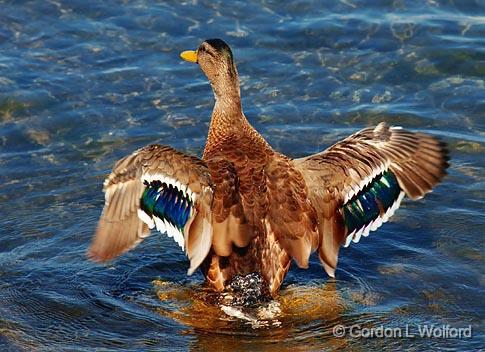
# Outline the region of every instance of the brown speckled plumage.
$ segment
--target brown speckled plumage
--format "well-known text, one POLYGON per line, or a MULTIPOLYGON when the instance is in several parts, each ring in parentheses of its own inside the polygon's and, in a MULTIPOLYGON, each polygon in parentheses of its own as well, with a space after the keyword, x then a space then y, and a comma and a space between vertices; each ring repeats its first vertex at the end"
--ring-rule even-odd
POLYGON ((193 203, 189 219, 180 230, 182 244, 191 262, 189 274, 200 266, 206 277, 207 284, 220 292, 234 276, 260 272, 267 284, 269 294, 277 293, 293 259, 299 267, 307 268, 310 253, 317 251, 327 273, 334 276, 340 246, 359 239, 385 222, 398 205, 404 193, 412 199, 420 198, 443 178, 448 163, 444 145, 432 137, 380 124, 376 127, 362 130, 320 153, 304 158, 293 160, 275 151, 249 123, 242 111, 238 78, 231 51, 221 39, 204 41, 193 56, 211 83, 216 98, 206 145, 202 159, 186 155, 166 146, 148 146, 119 161, 105 183, 106 202, 89 255, 95 260, 104 261, 112 258, 135 246, 150 232, 147 226, 165 228, 163 223, 149 210, 140 210, 144 187, 169 187, 193 203), (384 192, 389 184, 389 191, 393 191, 392 207, 376 196, 370 205, 380 212, 357 229, 349 217, 364 211, 367 192, 384 192), (399 185, 390 185, 395 176, 399 185), (358 212, 348 215, 355 208, 358 212))

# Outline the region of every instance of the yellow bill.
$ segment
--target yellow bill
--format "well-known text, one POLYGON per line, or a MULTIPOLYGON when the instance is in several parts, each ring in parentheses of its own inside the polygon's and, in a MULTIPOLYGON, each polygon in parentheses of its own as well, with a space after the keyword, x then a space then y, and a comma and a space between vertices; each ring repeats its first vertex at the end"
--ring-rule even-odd
POLYGON ((186 61, 190 62, 197 63, 197 51, 187 50, 189 51, 183 51, 180 55, 181 58, 186 61))

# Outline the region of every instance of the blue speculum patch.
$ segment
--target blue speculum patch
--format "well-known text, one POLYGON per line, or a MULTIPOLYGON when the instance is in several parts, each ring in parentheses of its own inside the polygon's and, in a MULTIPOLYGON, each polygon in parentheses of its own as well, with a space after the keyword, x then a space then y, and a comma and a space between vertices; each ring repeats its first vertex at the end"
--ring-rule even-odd
POLYGON ((145 182, 146 187, 142 195, 140 205, 141 209, 150 216, 164 220, 171 224, 181 231, 182 231, 189 218, 192 205, 190 198, 182 191, 170 184, 163 183, 159 181, 152 181, 151 183, 145 182))
POLYGON ((367 186, 345 204, 342 206, 343 210, 344 220, 349 233, 359 229, 369 224, 391 207, 398 197, 401 190, 394 174, 390 171, 387 171, 378 176, 367 186))

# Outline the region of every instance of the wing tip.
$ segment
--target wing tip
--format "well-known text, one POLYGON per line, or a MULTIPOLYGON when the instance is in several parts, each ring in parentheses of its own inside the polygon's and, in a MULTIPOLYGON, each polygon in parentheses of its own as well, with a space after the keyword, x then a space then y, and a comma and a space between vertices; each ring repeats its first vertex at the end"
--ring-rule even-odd
POLYGON ((335 268, 331 266, 326 263, 323 263, 323 266, 325 271, 329 277, 334 278, 335 278, 335 274, 336 268, 335 268))
POLYGON ((92 248, 95 246, 91 246, 86 252, 85 254, 87 258, 88 259, 96 263, 103 263, 108 261, 112 259, 114 257, 106 254, 108 253, 103 253, 103 251, 100 251, 95 248, 92 248))
POLYGON ((441 154, 442 163, 441 164, 443 173, 443 177, 447 174, 446 169, 448 169, 450 165, 449 161, 451 160, 450 152, 449 148, 449 144, 437 137, 434 137, 437 143, 439 148, 440 148, 441 154))
POLYGON ((297 265, 300 269, 307 269, 309 268, 309 264, 308 259, 301 261, 300 261, 295 258, 293 258, 295 261, 297 265))

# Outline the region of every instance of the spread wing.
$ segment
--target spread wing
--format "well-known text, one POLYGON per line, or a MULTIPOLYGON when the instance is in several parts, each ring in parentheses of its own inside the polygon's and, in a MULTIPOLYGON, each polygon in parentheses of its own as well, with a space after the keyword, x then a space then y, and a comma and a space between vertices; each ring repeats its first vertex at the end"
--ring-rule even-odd
POLYGON ((301 171, 309 189, 309 198, 318 215, 320 241, 318 247, 319 257, 328 275, 333 276, 337 264, 338 250, 341 245, 348 246, 351 241, 358 242, 362 236, 366 236, 389 219, 397 208, 405 195, 414 200, 422 197, 431 190, 446 174, 448 156, 444 144, 433 137, 420 133, 411 132, 382 123, 374 128, 367 128, 352 135, 322 152, 308 157, 294 160, 295 167, 301 171))
POLYGON ((211 247, 213 234, 211 206, 213 195, 211 178, 206 164, 198 158, 181 153, 168 146, 150 145, 135 152, 118 161, 104 184, 105 204, 88 256, 97 261, 107 261, 133 248, 149 234, 149 229, 156 228, 161 232, 167 232, 186 252, 190 260, 189 276, 200 265, 207 255, 211 247))

